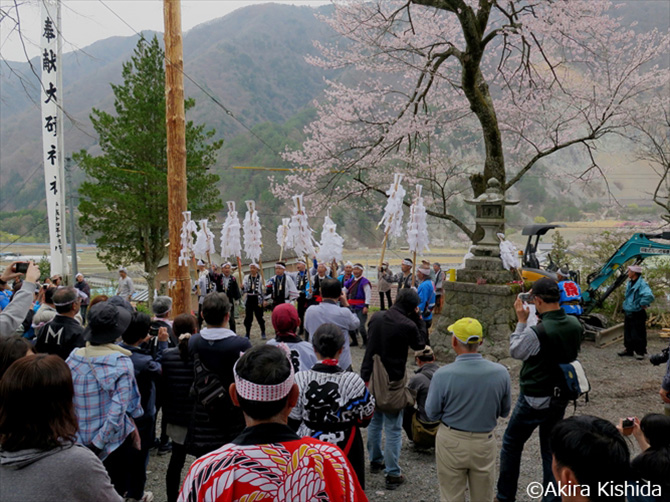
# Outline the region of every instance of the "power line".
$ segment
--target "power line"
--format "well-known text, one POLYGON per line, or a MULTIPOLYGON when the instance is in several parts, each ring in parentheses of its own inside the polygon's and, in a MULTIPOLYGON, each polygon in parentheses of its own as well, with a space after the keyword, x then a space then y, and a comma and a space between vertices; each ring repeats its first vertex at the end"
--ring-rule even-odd
POLYGON ((15 243, 19 240, 27 235, 32 232, 46 221, 47 221, 48 217, 47 215, 45 218, 36 224, 31 227, 28 231, 20 235, 15 239, 11 242, 2 248, 1 247, 0 251, 3 251, 15 243))
POLYGON ((44 164, 40 164, 30 175, 29 177, 24 180, 24 181, 18 189, 13 189, 14 197, 9 198, 5 200, 0 208, 0 210, 4 209, 15 197, 19 195, 21 191, 30 180, 38 171, 42 169, 43 165, 44 164))
MULTIPOLYGON (((279 153, 262 138, 233 114, 233 112, 220 102, 218 98, 209 92, 200 84, 188 74, 184 70, 182 66, 181 71, 183 75, 227 114, 259 141, 269 150, 275 155, 281 159, 284 160, 279 153)), ((113 10, 102 0, 98 0, 101 4, 138 36, 143 38, 143 35, 136 30, 129 23, 113 10)), ((173 63, 164 55, 164 59, 171 64, 173 63)))

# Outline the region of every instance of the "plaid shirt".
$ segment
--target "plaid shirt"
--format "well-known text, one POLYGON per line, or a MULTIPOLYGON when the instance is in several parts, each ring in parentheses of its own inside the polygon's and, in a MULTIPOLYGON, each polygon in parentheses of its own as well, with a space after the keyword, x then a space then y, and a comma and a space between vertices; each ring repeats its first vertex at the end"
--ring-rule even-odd
POLYGON ((131 358, 111 348, 106 348, 104 355, 99 355, 102 347, 89 347, 73 351, 66 361, 71 370, 74 384, 74 404, 79 423, 78 441, 87 446, 92 445, 102 450, 99 456, 102 461, 113 451, 120 446, 136 427, 131 417, 140 417, 143 413, 140 403, 140 395, 135 378, 131 358), (88 357, 84 355, 87 349, 95 350, 96 356, 88 357))

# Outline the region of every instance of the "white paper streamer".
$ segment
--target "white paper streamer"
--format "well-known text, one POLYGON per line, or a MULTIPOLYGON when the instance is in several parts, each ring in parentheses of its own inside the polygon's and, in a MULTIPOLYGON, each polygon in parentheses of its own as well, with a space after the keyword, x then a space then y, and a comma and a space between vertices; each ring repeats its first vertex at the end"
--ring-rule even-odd
POLYGON ((260 258, 262 246, 262 238, 260 221, 256 210, 254 201, 250 200, 246 201, 247 209, 243 224, 244 240, 244 250, 247 258, 256 263, 260 258))
POLYGON ((208 219, 199 220, 200 229, 197 233, 196 241, 194 247, 194 252, 197 258, 209 261, 209 255, 215 253, 214 239, 214 235, 207 227, 208 219))
POLYGON ((182 212, 184 220, 182 223, 182 227, 180 236, 181 240, 181 246, 180 255, 178 261, 179 266, 189 266, 189 262, 194 252, 193 234, 197 232, 197 226, 195 222, 191 220, 191 212, 189 211, 182 212))
POLYGON ((406 193, 401 184, 403 175, 396 173, 394 176, 394 180, 390 188, 386 192, 388 198, 384 214, 377 227, 384 225, 384 232, 394 237, 400 237, 402 233, 403 200, 406 193))
POLYGON ((227 201, 228 213, 223 225, 222 226, 220 242, 221 246, 221 255, 223 259, 240 257, 241 257, 241 238, 240 234, 241 230, 241 226, 234 201, 227 201))
POLYGON ((319 262, 330 263, 334 260, 338 262, 342 259, 343 243, 343 239, 336 231, 337 226, 328 215, 325 217, 321 236, 321 240, 317 254, 317 258, 319 262))
POLYGON ((421 254, 425 251, 430 251, 429 246, 429 238, 426 217, 427 219, 426 210, 421 195, 422 185, 416 185, 416 197, 410 208, 410 217, 407 232, 407 239, 409 246, 409 251, 415 253, 421 254))
POLYGON ((299 257, 305 257, 309 258, 315 255, 314 240, 312 236, 313 230, 310 228, 305 210, 302 194, 296 195, 292 197, 294 204, 293 213, 289 226, 289 232, 286 240, 291 243, 295 253, 299 257))
POLYGON ((518 250, 512 242, 505 239, 505 235, 502 233, 498 233, 497 235, 500 240, 500 255, 503 263, 503 267, 507 270, 515 269, 519 267, 518 256, 518 250))
POLYGON ((282 218, 282 223, 278 226, 276 235, 277 239, 277 244, 281 247, 292 249, 293 247, 293 243, 289 242, 288 238, 290 218, 282 218))

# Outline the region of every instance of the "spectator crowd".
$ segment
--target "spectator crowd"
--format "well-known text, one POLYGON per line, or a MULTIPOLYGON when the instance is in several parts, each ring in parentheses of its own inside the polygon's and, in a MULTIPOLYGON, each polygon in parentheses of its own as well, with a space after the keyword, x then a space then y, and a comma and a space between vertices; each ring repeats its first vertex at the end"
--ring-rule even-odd
MULTIPOLYGON (((146 489, 150 450, 171 456, 164 476, 167 501, 366 501, 366 473, 383 476, 387 491, 407 489, 400 461, 402 442, 409 440, 417 450, 434 454, 441 501, 504 502, 518 500, 521 453, 535 429, 539 431, 542 477, 536 497, 546 501, 624 500, 639 502, 670 501, 670 414, 657 413, 623 418, 616 424, 588 414, 565 417, 567 408, 588 390, 578 359, 584 332, 572 298, 564 306, 565 284, 546 278, 535 281, 529 294, 513 303, 518 321, 509 339, 509 355, 521 362, 518 399, 512 404, 512 384, 508 368, 481 355, 485 329, 476 318, 452 319, 447 330, 455 360, 440 366, 428 341, 434 312, 442 307, 442 272, 438 264, 423 263, 411 278, 412 260, 405 259, 400 274, 393 275, 385 262, 379 269, 381 310, 369 316, 371 287, 361 264, 344 264, 341 271, 316 262, 310 271, 304 261, 294 274, 277 262, 274 276, 261 285, 258 265, 238 284, 228 263, 216 270, 199 263, 198 313, 173 316, 171 298, 159 295, 152 303, 152 316, 137 310, 131 302, 134 286, 123 268, 117 296, 93 296, 83 274, 76 275, 74 286, 64 286, 60 275, 39 286, 39 269, 31 262, 19 273, 18 261, 7 267, 0 278, 0 501, 153 501, 155 496, 146 489), (245 304, 244 333, 236 333, 234 309, 238 302, 245 304), (360 342, 364 345, 363 365, 355 369, 350 347, 360 342), (495 435, 499 418, 509 416, 499 453, 495 435), (249 330, 255 317, 263 336, 252 344, 249 330), (274 336, 266 331, 263 310, 270 309, 274 336), (631 459, 630 436, 642 453, 631 459), (410 355, 418 368, 408 379, 410 355), (391 295, 392 284, 398 284, 394 302, 391 295), (188 454, 198 459, 186 467, 188 454)), ((646 338, 633 315, 627 322, 626 355, 646 355, 646 338)), ((631 294, 644 299, 626 307, 643 311, 654 298, 641 296, 640 266, 629 272, 631 294)), ((666 373, 656 398, 670 404, 670 362, 665 351, 666 373)))

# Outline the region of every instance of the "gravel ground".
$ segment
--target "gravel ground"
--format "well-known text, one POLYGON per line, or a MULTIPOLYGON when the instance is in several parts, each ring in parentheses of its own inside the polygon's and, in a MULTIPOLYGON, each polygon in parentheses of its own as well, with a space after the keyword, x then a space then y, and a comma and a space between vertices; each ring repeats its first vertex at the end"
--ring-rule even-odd
MULTIPOLYGON (((590 342, 584 342, 580 358, 592 386, 589 404, 580 403, 575 414, 596 415, 616 423, 620 417, 633 416, 641 417, 650 412, 663 412, 663 405, 658 394, 665 366, 653 367, 648 360, 638 361, 631 358, 619 358, 616 353, 621 350, 621 343, 598 349, 590 342)), ((366 474, 366 494, 371 501, 439 502, 439 491, 433 450, 422 452, 416 451, 403 433, 404 440, 399 464, 408 482, 393 492, 385 490, 383 474, 366 474)), ((538 435, 537 430, 526 444, 522 460, 518 494, 518 500, 522 502, 531 500, 524 490, 529 483, 542 480, 538 435)), ((153 492, 156 502, 166 501, 164 478, 170 455, 160 456, 152 455, 149 463, 146 489, 153 492)), ((657 332, 651 330, 648 335, 650 355, 659 352, 668 345, 667 340, 660 339, 657 332)), ((516 402, 519 390, 518 383, 519 364, 509 368, 512 380, 512 404, 516 402)), ((355 368, 360 368, 364 350, 360 348, 351 348, 355 368)), ((500 419, 496 432, 499 448, 508 419, 500 419)), ((259 331, 252 331, 252 343, 261 343, 259 331)), ((638 453, 637 444, 633 440, 630 444, 632 456, 638 453)), ((182 477, 186 475, 188 466, 195 459, 189 456, 182 477)), ((572 415, 573 411, 571 405, 566 412, 566 416, 572 415)), ((408 364, 408 372, 416 369, 412 364, 408 364)))

